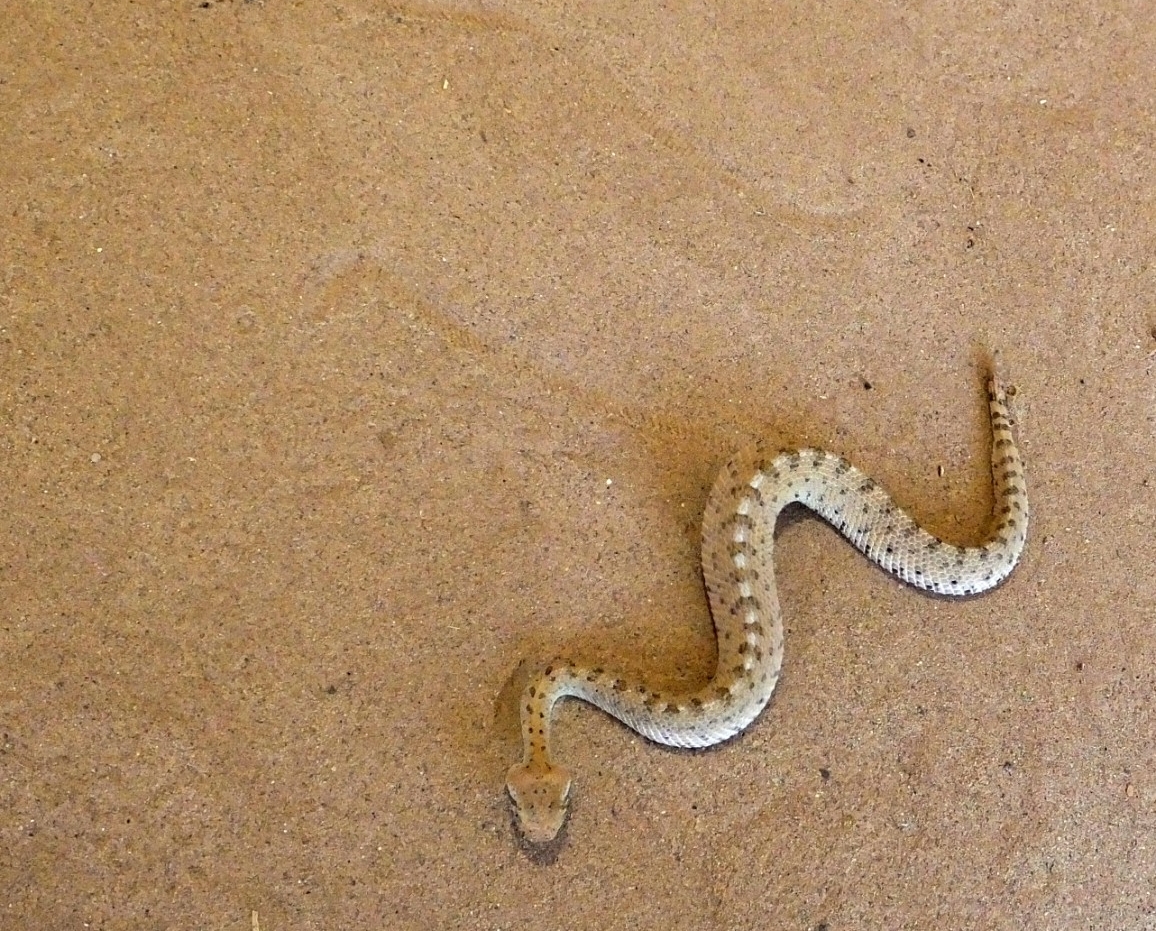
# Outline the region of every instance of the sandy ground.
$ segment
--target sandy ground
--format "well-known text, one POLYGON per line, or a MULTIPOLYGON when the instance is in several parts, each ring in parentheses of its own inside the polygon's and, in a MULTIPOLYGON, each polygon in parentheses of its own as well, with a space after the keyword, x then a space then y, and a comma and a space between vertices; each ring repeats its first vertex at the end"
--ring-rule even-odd
POLYGON ((609 3, 211 3, 4 3, 0 64, 0 407, 5 478, 0 489, 0 927, 52 929, 1004 929, 1156 929, 1156 584, 1151 573, 1156 502, 1156 26, 1145 3, 609 3), (527 666, 563 651, 688 688, 712 673, 713 639, 697 559, 699 515, 716 469, 744 441, 823 445, 855 460, 937 533, 974 541, 991 505, 980 359, 993 349, 1011 383, 1035 520, 1023 564, 1001 590, 964 602, 928 598, 896 583, 805 512, 780 527, 777 568, 788 628, 786 674, 766 714, 741 738, 706 753, 664 751, 577 703, 559 713, 559 753, 577 778, 572 818, 557 848, 537 857, 517 843, 503 782, 519 751, 515 696, 527 666))

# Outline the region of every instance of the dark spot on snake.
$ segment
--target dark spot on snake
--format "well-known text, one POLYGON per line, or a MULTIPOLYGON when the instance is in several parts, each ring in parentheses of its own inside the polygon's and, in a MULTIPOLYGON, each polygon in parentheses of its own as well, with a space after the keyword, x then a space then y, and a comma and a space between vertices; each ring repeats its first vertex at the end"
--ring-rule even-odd
POLYGON ((734 541, 732 540, 728 547, 728 552, 732 559, 737 555, 742 555, 749 559, 753 558, 753 552, 749 544, 745 541, 734 541))
POLYGON ((746 530, 752 530, 754 526, 752 519, 746 515, 735 513, 731 519, 732 526, 741 526, 746 530))

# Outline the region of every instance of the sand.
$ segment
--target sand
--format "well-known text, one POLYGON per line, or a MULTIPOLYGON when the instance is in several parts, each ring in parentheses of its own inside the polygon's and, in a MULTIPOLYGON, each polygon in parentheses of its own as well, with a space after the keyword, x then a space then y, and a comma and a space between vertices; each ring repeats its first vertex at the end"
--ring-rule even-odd
POLYGON ((0 66, 0 402, 5 480, 0 488, 0 927, 7 929, 997 929, 1156 928, 1156 583, 1151 572, 1156 511, 1156 26, 1143 4, 756 4, 243 2, 71 3, 4 3, 0 66), (741 738, 701 754, 663 750, 575 702, 560 710, 558 753, 576 776, 572 817, 560 843, 538 855, 518 844, 503 784, 518 749, 516 694, 529 666, 563 652, 687 688, 711 674, 714 641, 697 562, 699 516, 714 473, 734 448, 759 436, 784 446, 821 445, 855 460, 933 530, 962 543, 979 537, 991 501, 981 364, 992 350, 1011 384, 1034 514, 1027 554, 1006 586, 971 601, 935 600, 896 583, 805 511, 781 524, 776 565, 788 630, 785 675, 765 715, 741 738))

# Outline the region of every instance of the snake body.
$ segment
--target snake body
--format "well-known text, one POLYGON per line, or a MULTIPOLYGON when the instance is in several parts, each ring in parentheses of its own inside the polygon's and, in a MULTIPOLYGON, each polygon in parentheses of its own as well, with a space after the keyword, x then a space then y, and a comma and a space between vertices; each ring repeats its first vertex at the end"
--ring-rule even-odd
POLYGON ((565 821, 572 778, 567 770, 553 761, 550 750, 551 714, 556 701, 570 695, 593 704, 651 740, 674 747, 697 748, 711 746, 739 734, 759 716, 777 685, 783 658, 784 630, 773 570, 773 534, 778 515, 788 505, 799 502, 823 517, 873 562, 916 588, 951 596, 975 595, 995 587, 1012 572, 1024 547, 1028 524, 1028 504, 1022 463, 1010 427, 1005 393, 993 373, 987 380, 992 436, 991 464, 995 499, 990 534, 979 547, 957 547, 926 532, 872 479, 845 459, 815 448, 771 453, 758 444, 732 457, 716 479, 705 510, 702 535, 703 575, 719 643, 716 675, 696 692, 667 695, 618 674, 561 660, 552 661, 526 688, 521 705, 524 760, 509 769, 507 785, 523 836, 532 844, 553 841, 565 821))

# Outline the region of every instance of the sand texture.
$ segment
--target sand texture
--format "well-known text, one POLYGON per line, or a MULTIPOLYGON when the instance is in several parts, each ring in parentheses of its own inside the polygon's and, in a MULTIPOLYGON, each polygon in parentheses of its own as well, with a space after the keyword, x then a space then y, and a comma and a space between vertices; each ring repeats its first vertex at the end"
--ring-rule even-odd
POLYGON ((1156 929, 1156 21, 1143 3, 670 3, 79 2, 3 3, 0 45, 0 658, 0 929, 80 929, 504 929, 1156 929), (740 738, 702 753, 663 750, 577 702, 557 714, 557 752, 576 778, 571 818, 559 843, 538 853, 519 844, 503 786, 519 754, 518 691, 532 666, 560 653, 643 676, 663 689, 695 688, 713 672, 714 642, 698 558, 701 511, 718 467, 745 442, 820 446, 852 459, 934 532, 964 544, 979 538, 992 499, 981 363, 993 349, 1010 384, 1034 521, 1023 563, 998 591, 962 602, 925 596, 887 577, 820 521, 799 510, 779 525, 776 569, 787 629, 785 674, 764 715, 740 738))

